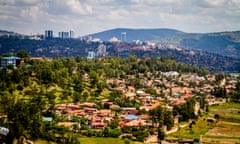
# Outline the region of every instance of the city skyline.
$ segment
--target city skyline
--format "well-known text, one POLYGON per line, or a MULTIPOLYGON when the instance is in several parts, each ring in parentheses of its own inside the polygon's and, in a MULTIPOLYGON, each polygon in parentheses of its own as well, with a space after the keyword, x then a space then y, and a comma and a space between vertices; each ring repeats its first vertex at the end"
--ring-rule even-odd
POLYGON ((69 29, 73 30, 76 36, 82 36, 115 28, 171 28, 180 30, 186 32, 195 32, 200 33, 226 31, 240 30, 240 0, 120 0, 122 1, 114 0, 70 0, 66 1, 58 0, 48 0, 44 1, 38 0, 0 0, 0 29, 13 31, 25 34, 35 34, 39 33, 42 34, 45 30, 50 29, 56 31, 68 31, 69 29))

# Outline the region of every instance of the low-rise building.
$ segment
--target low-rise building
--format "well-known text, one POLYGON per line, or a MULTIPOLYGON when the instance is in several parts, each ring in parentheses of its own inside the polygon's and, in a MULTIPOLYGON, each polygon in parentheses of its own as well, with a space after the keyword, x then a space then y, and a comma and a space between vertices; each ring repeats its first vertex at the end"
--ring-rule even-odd
POLYGON ((9 57, 3 57, 1 60, 1 66, 2 68, 6 68, 11 65, 14 67, 12 68, 16 68, 16 66, 20 64, 21 60, 19 57, 11 56, 9 57))

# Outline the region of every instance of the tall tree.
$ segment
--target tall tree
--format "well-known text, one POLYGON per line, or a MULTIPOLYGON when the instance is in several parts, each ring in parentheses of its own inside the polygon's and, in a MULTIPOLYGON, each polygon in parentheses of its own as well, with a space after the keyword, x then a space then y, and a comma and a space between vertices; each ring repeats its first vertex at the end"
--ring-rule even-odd
POLYGON ((6 127, 8 127, 10 131, 9 133, 8 142, 11 143, 15 138, 15 141, 17 141, 22 137, 27 137, 33 139, 38 138, 40 137, 42 132, 43 132, 43 126, 41 112, 44 108, 45 104, 41 98, 37 96, 32 98, 28 101, 27 101, 23 99, 18 99, 16 96, 7 94, 8 93, 3 93, 5 94, 0 97, 1 109, 2 109, 4 114, 6 114, 8 119, 7 120, 6 127))
POLYGON ((29 58, 29 56, 26 50, 21 50, 17 52, 17 57, 24 58, 29 58))

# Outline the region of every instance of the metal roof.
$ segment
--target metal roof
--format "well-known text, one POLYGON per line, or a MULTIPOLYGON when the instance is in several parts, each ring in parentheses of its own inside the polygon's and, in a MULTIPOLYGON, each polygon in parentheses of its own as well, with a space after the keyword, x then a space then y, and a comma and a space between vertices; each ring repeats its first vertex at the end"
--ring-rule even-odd
POLYGON ((16 59, 20 59, 20 58, 15 56, 12 56, 8 57, 4 57, 1 59, 9 60, 16 59))

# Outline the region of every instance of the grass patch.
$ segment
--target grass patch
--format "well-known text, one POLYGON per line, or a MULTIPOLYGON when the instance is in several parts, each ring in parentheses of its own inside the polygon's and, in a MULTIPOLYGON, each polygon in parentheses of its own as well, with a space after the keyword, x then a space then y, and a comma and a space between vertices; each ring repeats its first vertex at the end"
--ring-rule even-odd
POLYGON ((111 92, 111 91, 105 88, 100 95, 102 98, 108 98, 111 92))
MULTIPOLYGON (((82 138, 78 138, 78 139, 81 144, 125 144, 125 140, 124 139, 116 138, 109 138, 93 137, 80 137, 82 138)), ((34 140, 35 144, 55 144, 57 143, 51 142, 50 142, 43 140, 40 139, 35 141, 34 140)), ((141 144, 143 143, 139 142, 130 141, 130 144, 141 144)))
POLYGON ((226 103, 216 106, 211 106, 210 109, 209 115, 213 117, 216 113, 217 114, 220 116, 220 120, 224 121, 235 122, 240 123, 240 104, 236 103, 226 103))
POLYGON ((37 140, 33 142, 36 144, 55 144, 57 143, 51 142, 50 142, 43 140, 37 140))
MULTIPOLYGON (((100 138, 92 137, 90 138, 79 138, 80 143, 83 144, 124 144, 124 140, 123 139, 115 138, 100 138)), ((132 141, 129 143, 134 144, 141 144, 138 142, 132 142, 132 141)))
POLYGON ((204 135, 208 130, 214 127, 214 124, 207 123, 203 118, 200 118, 196 123, 194 126, 193 124, 191 129, 190 130, 189 126, 182 128, 180 128, 180 130, 167 136, 167 138, 172 138, 187 139, 185 138, 189 139, 193 139, 197 138, 196 139, 200 138, 200 135, 204 135))
POLYGON ((231 108, 234 109, 240 109, 240 104, 238 103, 222 103, 224 104, 210 106, 210 110, 218 110, 231 108))
POLYGON ((202 138, 202 142, 204 143, 221 144, 235 144, 240 142, 240 117, 240 104, 236 103, 226 103, 216 106, 210 106, 210 109, 209 116, 213 117, 216 114, 218 114, 220 119, 219 120, 215 127, 207 132, 202 138))
POLYGON ((202 141, 200 141, 204 144, 236 144, 240 143, 240 140, 235 138, 230 138, 216 137, 208 137, 204 136, 203 138, 202 136, 202 141))

